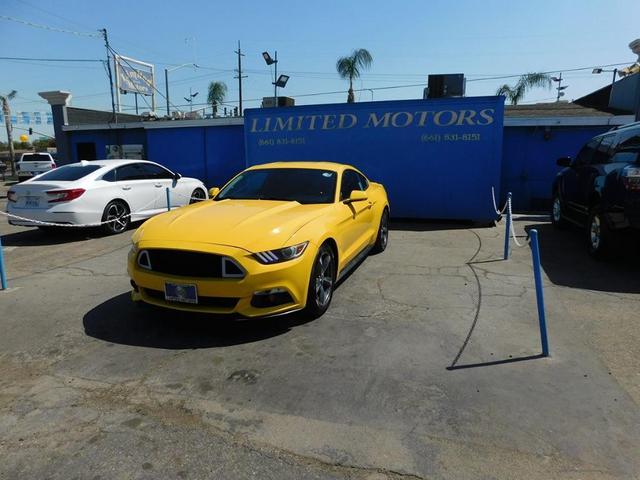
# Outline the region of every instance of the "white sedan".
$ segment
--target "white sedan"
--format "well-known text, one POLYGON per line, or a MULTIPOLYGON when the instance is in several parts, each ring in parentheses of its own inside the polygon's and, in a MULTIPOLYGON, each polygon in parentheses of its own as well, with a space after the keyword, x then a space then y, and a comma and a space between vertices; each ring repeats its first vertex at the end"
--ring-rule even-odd
POLYGON ((58 224, 94 226, 100 224, 105 231, 112 234, 125 231, 131 221, 138 221, 166 211, 168 207, 166 188, 169 188, 170 207, 181 206, 208 198, 207 191, 203 183, 197 179, 183 177, 156 163, 140 160, 101 160, 97 161, 85 161, 60 167, 39 175, 22 183, 12 186, 7 195, 7 210, 10 225, 52 227, 58 224))

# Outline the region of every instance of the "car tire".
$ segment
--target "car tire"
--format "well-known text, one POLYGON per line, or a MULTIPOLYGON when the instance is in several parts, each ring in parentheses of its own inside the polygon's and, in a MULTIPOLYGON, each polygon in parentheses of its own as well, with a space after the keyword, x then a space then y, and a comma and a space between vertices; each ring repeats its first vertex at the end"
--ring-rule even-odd
POLYGON ((608 258, 613 251, 614 235, 608 226, 601 212, 597 208, 590 213, 587 231, 587 238, 588 252, 593 258, 600 259, 608 258))
POLYGON ((562 203, 559 194, 555 193, 553 197, 552 210, 550 216, 552 225, 558 229, 562 229, 566 227, 567 223, 566 219, 562 216, 562 203))
POLYGON ((206 199, 207 197, 206 193, 201 189, 200 188, 196 188, 192 193, 188 204, 192 204, 200 202, 206 199))
POLYGON ((337 271, 334 250, 325 242, 319 249, 316 255, 311 271, 308 289, 306 305, 304 312, 307 317, 314 319, 323 315, 328 309, 332 299, 336 278, 337 271))
POLYGON ((128 206, 124 201, 118 200, 113 200, 107 204, 103 213, 102 222, 109 222, 102 225, 103 232, 109 235, 119 234, 127 230, 130 224, 130 211, 128 206))
POLYGON ((388 244, 388 232, 389 212, 387 208, 385 208, 381 216, 380 222, 377 234, 375 243, 372 249, 372 253, 374 254, 383 252, 386 248, 388 244))

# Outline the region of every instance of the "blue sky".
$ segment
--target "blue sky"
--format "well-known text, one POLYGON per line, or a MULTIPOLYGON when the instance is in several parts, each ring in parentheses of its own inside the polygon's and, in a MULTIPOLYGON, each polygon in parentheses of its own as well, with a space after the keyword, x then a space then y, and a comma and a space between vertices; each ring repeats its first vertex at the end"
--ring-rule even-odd
MULTIPOLYGON (((558 71, 636 60, 626 45, 639 36, 640 1, 634 0, 510 2, 494 0, 477 1, 375 0, 276 1, 169 1, 0 0, 3 15, 57 28, 92 33, 105 26, 118 53, 156 64, 159 89, 164 92, 163 68, 192 61, 204 68, 183 68, 170 74, 172 103, 182 105, 190 87, 199 93, 196 102, 205 100, 208 81, 219 80, 228 83, 228 102, 237 101, 238 87, 233 73, 237 60, 234 51, 240 39, 245 56, 243 66, 248 76, 243 83, 244 108, 260 105, 258 99, 272 94, 270 71, 259 53, 278 50, 280 72, 292 76, 284 92, 291 96, 345 90, 348 84, 335 74, 335 60, 355 48, 367 48, 375 59, 372 67, 356 84, 357 89, 424 84, 429 73, 466 73, 468 95, 492 95, 500 84, 516 80, 482 80, 488 77, 538 71, 558 71)), ((0 61, 0 91, 18 90, 18 97, 12 104, 13 111, 48 111, 48 105, 37 96, 37 91, 63 89, 73 92, 73 106, 110 109, 109 85, 103 67, 98 63, 57 63, 0 61)), ((105 59, 105 50, 101 39, 51 31, 0 19, 0 56, 50 58, 105 59)), ((593 75, 590 70, 564 73, 569 101, 609 83, 612 74, 593 75)), ((357 101, 421 98, 422 86, 356 92, 357 101)), ((297 104, 345 102, 344 93, 297 97, 297 104)), ((524 102, 555 100, 554 91, 536 90, 528 94, 524 102)), ((133 104, 133 95, 122 99, 130 109, 133 104)))

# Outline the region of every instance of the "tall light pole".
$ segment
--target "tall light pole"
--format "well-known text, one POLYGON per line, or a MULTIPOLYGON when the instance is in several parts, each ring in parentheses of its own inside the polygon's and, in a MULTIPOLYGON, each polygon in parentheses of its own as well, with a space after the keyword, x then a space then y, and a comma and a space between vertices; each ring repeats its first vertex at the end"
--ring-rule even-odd
POLYGON ((170 69, 164 69, 165 75, 165 88, 166 110, 167 116, 170 116, 170 109, 169 92, 168 73, 179 69, 188 66, 193 66, 195 69, 200 67, 195 63, 186 63, 181 65, 174 67, 170 69))
POLYGON ((274 80, 272 83, 274 86, 274 99, 275 107, 278 107, 278 103, 277 88, 284 88, 286 85, 290 77, 287 75, 281 74, 283 75, 278 76, 277 71, 277 65, 278 61, 277 56, 277 51, 275 51, 275 58, 272 58, 269 53, 265 51, 262 55, 267 65, 274 65, 274 80))
POLYGON ((265 51, 262 55, 267 65, 274 65, 274 82, 271 83, 274 85, 274 106, 276 107, 278 106, 277 89, 277 66, 278 62, 277 55, 277 51, 275 51, 275 58, 272 58, 269 53, 265 51))
POLYGON ((193 103, 192 105, 193 99, 200 93, 198 92, 192 93, 192 89, 190 86, 189 93, 189 97, 182 97, 189 103, 190 107, 190 112, 193 112, 193 103))
POLYGON ((568 85, 564 86, 562 86, 562 72, 561 72, 558 77, 551 77, 551 80, 558 83, 558 85, 556 89, 558 93, 557 94, 556 102, 560 102, 560 97, 564 96, 565 94, 564 90, 568 87, 568 85))

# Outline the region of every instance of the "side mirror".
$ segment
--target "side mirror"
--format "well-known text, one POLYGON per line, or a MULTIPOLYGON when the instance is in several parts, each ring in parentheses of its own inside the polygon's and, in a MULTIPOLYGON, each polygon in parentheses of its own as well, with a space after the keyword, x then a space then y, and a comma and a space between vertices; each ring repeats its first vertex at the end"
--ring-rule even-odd
POLYGON ((220 191, 220 188, 216 187, 214 187, 209 190, 209 197, 212 199, 216 197, 220 191))
POLYGON ((572 162, 572 161, 571 157, 562 157, 557 159, 556 164, 561 167, 570 167, 572 162))
POLYGON ((182 178, 182 175, 181 174, 176 172, 173 177, 176 181, 182 178))
POLYGON ((349 198, 345 200, 345 203, 351 203, 355 202, 364 201, 368 199, 367 193, 365 191, 359 190, 353 190, 351 193, 349 198))

